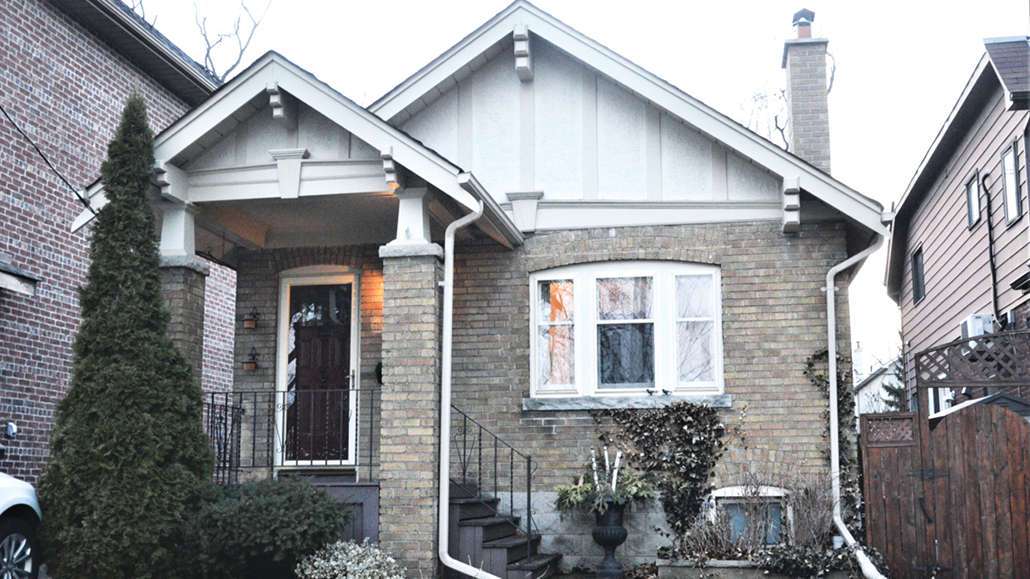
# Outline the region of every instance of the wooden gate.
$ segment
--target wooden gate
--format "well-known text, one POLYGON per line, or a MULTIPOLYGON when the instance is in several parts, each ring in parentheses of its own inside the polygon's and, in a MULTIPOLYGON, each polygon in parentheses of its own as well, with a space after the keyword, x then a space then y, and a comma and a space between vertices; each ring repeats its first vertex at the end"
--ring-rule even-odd
POLYGON ((1000 392, 962 404, 931 419, 926 413, 929 388, 961 386, 998 389, 1029 383, 1026 333, 982 337, 954 342, 916 355, 919 412, 863 415, 861 427, 868 544, 885 554, 893 577, 1003 578, 1030 576, 1030 402, 1000 392))

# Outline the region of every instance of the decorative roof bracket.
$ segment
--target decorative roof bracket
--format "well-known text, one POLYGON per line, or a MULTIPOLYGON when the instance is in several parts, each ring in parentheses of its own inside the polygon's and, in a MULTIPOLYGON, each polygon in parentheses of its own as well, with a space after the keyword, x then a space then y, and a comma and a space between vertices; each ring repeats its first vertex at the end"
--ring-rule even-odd
POLYGON ((797 178, 784 180, 784 188, 782 198, 782 233, 798 233, 800 230, 800 191, 801 193, 800 180, 797 178))
POLYGON ((266 88, 266 92, 269 96, 269 106, 271 107, 273 120, 281 123, 289 129, 296 129, 297 119, 297 107, 296 100, 291 97, 279 88, 278 83, 271 83, 266 88))
POLYGON ((516 72, 521 82, 529 82, 533 80, 533 71, 529 32, 528 27, 524 24, 519 24, 515 26, 513 34, 514 45, 515 67, 516 72))

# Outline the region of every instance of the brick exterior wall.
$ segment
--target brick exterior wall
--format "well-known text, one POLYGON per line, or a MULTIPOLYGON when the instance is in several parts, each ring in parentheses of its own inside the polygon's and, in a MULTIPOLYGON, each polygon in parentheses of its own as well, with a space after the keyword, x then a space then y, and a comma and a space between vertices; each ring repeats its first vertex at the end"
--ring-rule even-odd
POLYGON ((206 392, 230 392, 233 386, 234 334, 236 311, 236 271, 227 267, 211 264, 210 274, 205 281, 203 352, 203 384, 206 392))
MULTIPOLYGON (((17 266, 41 278, 36 296, 27 297, 0 290, 0 413, 0 420, 17 422, 21 429, 18 439, 3 442, 9 449, 8 457, 0 462, 0 471, 34 482, 48 454, 48 439, 56 403, 62 398, 69 384, 73 339, 80 319, 76 288, 83 282, 87 266, 88 235, 70 233, 71 222, 83 209, 65 185, 60 182, 6 119, 0 119, 0 250, 17 266)), ((152 128, 158 132, 188 110, 184 103, 48 3, 41 0, 7 0, 0 5, 0 103, 73 185, 82 188, 95 180, 125 100, 134 88, 146 98, 152 128)))
POLYGON ((440 377, 440 344, 441 294, 438 283, 443 277, 439 259, 434 256, 384 258, 383 325, 383 349, 384 377, 381 420, 380 541, 384 549, 395 555, 406 568, 408 577, 437 576, 437 543, 440 377))
MULTIPOLYGON (((749 449, 737 438, 728 439, 731 448, 718 465, 716 486, 739 484, 739 473, 746 468, 779 476, 796 472, 822 476, 827 473, 826 398, 802 375, 807 357, 826 347, 824 282, 827 269, 845 258, 845 231, 842 223, 805 224, 797 236, 783 236, 778 223, 758 222, 562 231, 532 235, 523 246, 512 252, 487 241, 460 246, 457 251, 454 351, 454 403, 517 448, 531 454, 537 467, 534 477, 534 515, 544 534, 544 550, 564 552, 563 567, 596 564, 602 554, 589 537, 589 525, 575 519, 562 521, 553 510, 554 487, 580 475, 600 431, 586 411, 522 412, 521 401, 530 391, 529 277, 532 272, 570 264, 618 260, 671 260, 720 265, 722 278, 725 392, 733 397, 733 408, 721 412, 727 425, 740 425, 749 449), (746 407, 746 420, 739 418, 746 407)), ((651 532, 648 537, 637 536, 621 550, 624 563, 651 561, 660 540, 651 532)), ((839 345, 850 344, 846 281, 838 278, 839 345)), ((643 530, 664 520, 660 511, 652 511, 633 524, 643 530)))
POLYGON ((826 54, 828 41, 819 39, 802 39, 787 42, 786 48, 787 100, 791 141, 790 151, 828 173, 831 167, 827 85, 826 54))
POLYGON ((208 272, 205 267, 173 267, 161 266, 162 290, 166 308, 169 314, 168 334, 173 343, 193 369, 194 382, 201 383, 204 354, 205 294, 205 283, 208 272))

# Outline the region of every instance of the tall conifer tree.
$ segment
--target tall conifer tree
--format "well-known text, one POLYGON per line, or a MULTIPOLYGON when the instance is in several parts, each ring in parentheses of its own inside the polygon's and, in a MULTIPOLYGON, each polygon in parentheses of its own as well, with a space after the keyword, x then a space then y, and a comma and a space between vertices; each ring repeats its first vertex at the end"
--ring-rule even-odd
POLYGON ((58 405, 49 458, 38 487, 44 514, 43 537, 51 573, 59 577, 100 578, 153 578, 182 576, 178 533, 190 499, 212 472, 212 452, 201 426, 202 394, 187 363, 166 335, 168 316, 163 303, 154 218, 147 199, 154 159, 153 140, 142 97, 135 93, 127 102, 114 140, 109 144, 101 178, 109 203, 97 216, 90 247, 90 265, 86 284, 79 293, 83 321, 75 342, 71 386, 65 399, 58 405))

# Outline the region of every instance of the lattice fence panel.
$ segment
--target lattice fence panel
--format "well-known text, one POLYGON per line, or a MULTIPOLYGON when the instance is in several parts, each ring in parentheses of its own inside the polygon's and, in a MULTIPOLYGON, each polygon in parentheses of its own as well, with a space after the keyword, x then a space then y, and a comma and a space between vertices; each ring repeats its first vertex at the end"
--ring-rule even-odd
POLYGON ((1030 331, 1015 331, 996 334, 990 334, 951 342, 916 354, 918 387, 1016 387, 1030 384, 1030 331))

